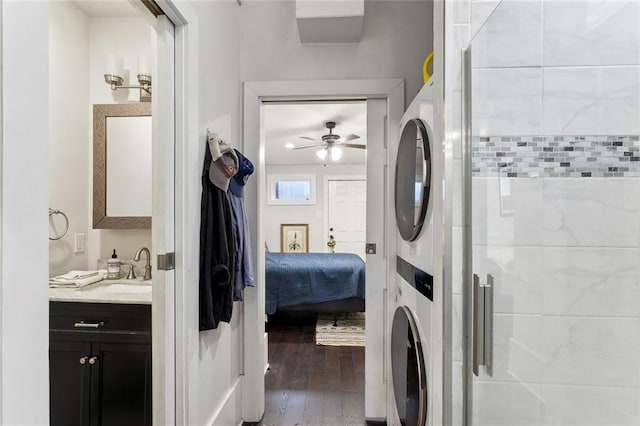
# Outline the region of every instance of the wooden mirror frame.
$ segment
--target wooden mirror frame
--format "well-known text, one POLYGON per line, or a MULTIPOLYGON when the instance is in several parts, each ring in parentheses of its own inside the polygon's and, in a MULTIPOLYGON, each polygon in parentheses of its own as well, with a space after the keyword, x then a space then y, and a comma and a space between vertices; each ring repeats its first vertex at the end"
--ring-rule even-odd
POLYGON ((106 211, 107 190, 106 186, 106 151, 107 147, 106 138, 106 118, 113 117, 151 116, 151 103, 137 103, 133 104, 94 104, 93 109, 93 229, 151 229, 151 216, 107 216, 106 211))

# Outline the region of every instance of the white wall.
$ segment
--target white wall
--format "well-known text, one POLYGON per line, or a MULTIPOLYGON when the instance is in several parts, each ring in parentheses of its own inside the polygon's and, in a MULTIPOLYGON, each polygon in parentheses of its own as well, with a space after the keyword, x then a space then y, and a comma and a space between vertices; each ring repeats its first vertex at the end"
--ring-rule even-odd
MULTIPOLYGON (((351 175, 366 176, 366 165, 339 165, 327 164, 327 166, 317 165, 288 166, 282 165, 272 165, 266 167, 267 179, 269 174, 310 174, 315 175, 316 183, 316 205, 273 205, 267 204, 265 208, 263 218, 265 229, 265 238, 270 251, 275 252, 280 252, 280 225, 288 223, 309 223, 309 252, 327 252, 327 235, 324 228, 325 224, 325 216, 326 202, 324 194, 325 177, 351 175)), ((268 181, 265 190, 269 195, 268 181)))
MULTIPOLYGON (((198 4, 199 15, 203 18, 198 25, 201 48, 199 64, 199 121, 201 138, 191 141, 198 150, 199 155, 191 173, 197 178, 197 187, 201 189, 200 178, 206 143, 206 127, 216 131, 234 146, 240 147, 240 99, 241 95, 239 51, 239 8, 236 2, 231 0, 223 2, 203 3, 198 4)), ((210 420, 216 408, 216 404, 224 402, 225 397, 243 370, 244 349, 243 343, 242 303, 235 303, 231 324, 221 324, 218 329, 201 333, 193 348, 195 354, 199 354, 199 363, 196 371, 199 377, 197 389, 199 394, 200 404, 197 424, 220 424, 214 419, 210 420)), ((200 190, 197 196, 187 201, 200 214, 200 190)), ((197 330, 197 309, 194 310, 195 325, 197 330)), ((192 242, 199 246, 199 238, 193 238, 192 242)), ((198 298, 194 298, 193 303, 197 304, 198 298)), ((200 229, 194 227, 197 235, 200 229)), ((238 422, 239 418, 235 417, 234 422, 238 422)), ((197 219, 193 224, 200 224, 197 219)))
MULTIPOLYGON (((74 234, 81 233, 87 236, 91 209, 89 201, 89 170, 88 161, 91 150, 91 123, 86 116, 89 103, 89 18, 71 2, 51 2, 49 8, 49 109, 50 113, 49 128, 49 166, 48 170, 50 198, 49 206, 65 213, 69 219, 69 228, 67 234, 61 239, 49 242, 49 275, 54 276, 76 269, 82 270, 88 268, 87 252, 74 254, 74 234)), ((49 234, 54 237, 57 231, 64 231, 64 220, 60 214, 49 217, 55 221, 55 229, 50 225, 49 234)))
POLYGON ((361 42, 351 44, 300 44, 295 16, 295 1, 246 1, 241 8, 240 21, 242 34, 241 43, 241 78, 248 81, 318 79, 404 78, 405 82, 405 104, 408 105, 422 86, 422 65, 425 58, 433 49, 433 43, 431 23, 433 19, 432 2, 423 0, 417 1, 385 1, 369 0, 365 1, 364 23, 361 42))
POLYGON ((7 1, 0 3, 2 18, 0 29, 2 42, 2 151, 1 205, 0 316, 0 334, 2 338, 0 357, 1 398, 0 403, 0 423, 8 425, 43 425, 49 423, 48 365, 48 290, 45 284, 48 276, 47 249, 48 165, 48 8, 46 3, 7 1))
POLYGON ((201 176, 206 145, 206 128, 217 132, 235 147, 242 149, 240 138, 240 102, 241 92, 239 50, 239 5, 233 0, 212 2, 177 2, 177 9, 188 23, 185 34, 186 108, 186 138, 178 141, 177 157, 179 182, 177 203, 181 206, 178 217, 183 236, 177 243, 177 257, 183 261, 178 282, 183 282, 178 296, 184 316, 176 319, 178 329, 178 348, 183 348, 177 355, 179 370, 184 369, 187 381, 178 385, 185 388, 184 425, 238 425, 241 420, 241 405, 238 399, 241 395, 244 352, 242 303, 235 303, 231 324, 221 323, 216 330, 199 332, 199 296, 198 287, 200 224, 201 176))

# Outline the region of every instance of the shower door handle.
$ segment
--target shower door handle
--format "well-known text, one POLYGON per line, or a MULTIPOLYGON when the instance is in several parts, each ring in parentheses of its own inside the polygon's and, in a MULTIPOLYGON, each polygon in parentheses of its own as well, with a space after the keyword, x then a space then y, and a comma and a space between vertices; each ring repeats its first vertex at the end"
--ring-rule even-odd
POLYGON ((477 376, 479 376, 479 366, 484 364, 484 294, 478 274, 473 274, 473 294, 472 298, 473 308, 472 352, 473 360, 473 373, 477 376))
POLYGON ((492 377, 493 321, 493 295, 494 279, 492 275, 488 274, 486 284, 481 284, 478 275, 473 274, 473 328, 472 332, 473 342, 473 373, 479 377, 479 366, 483 364, 488 375, 492 377))

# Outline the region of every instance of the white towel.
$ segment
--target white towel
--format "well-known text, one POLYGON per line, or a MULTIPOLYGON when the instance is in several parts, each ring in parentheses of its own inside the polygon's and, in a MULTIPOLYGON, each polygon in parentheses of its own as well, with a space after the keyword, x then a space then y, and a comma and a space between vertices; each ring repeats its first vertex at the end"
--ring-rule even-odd
POLYGON ((49 279, 49 286, 53 288, 79 288, 103 280, 106 276, 106 270, 84 271, 80 271, 74 270, 62 275, 57 276, 49 279))

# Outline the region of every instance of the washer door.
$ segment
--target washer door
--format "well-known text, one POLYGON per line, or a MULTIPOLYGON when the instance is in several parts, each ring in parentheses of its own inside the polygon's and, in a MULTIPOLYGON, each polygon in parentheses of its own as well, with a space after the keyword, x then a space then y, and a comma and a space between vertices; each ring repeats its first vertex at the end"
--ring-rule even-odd
POLYGON ((427 414, 427 381, 423 350, 413 316, 408 308, 403 306, 397 308, 394 317, 392 326, 391 347, 392 379, 397 410, 402 425, 413 426, 420 426, 425 425, 427 414))

